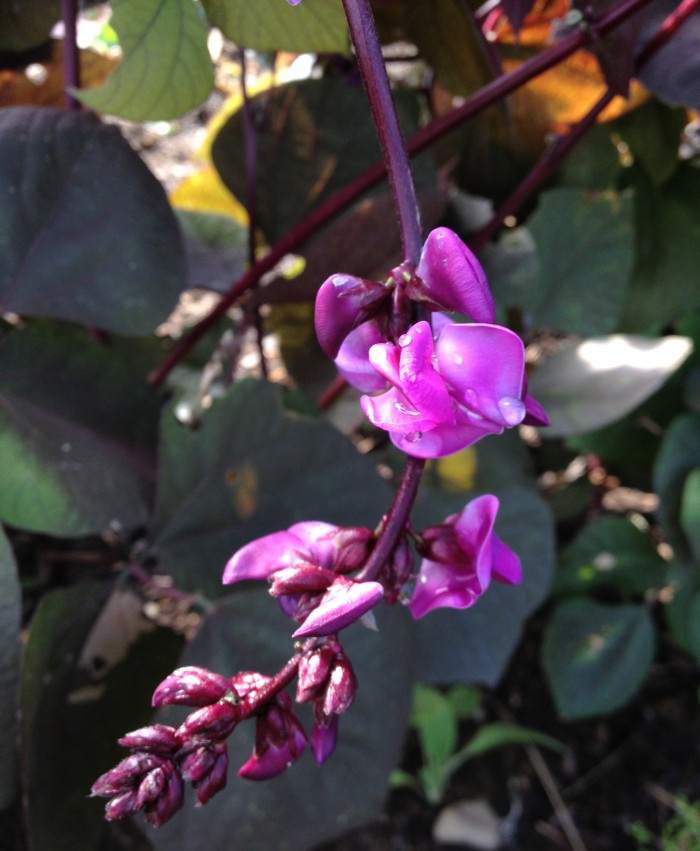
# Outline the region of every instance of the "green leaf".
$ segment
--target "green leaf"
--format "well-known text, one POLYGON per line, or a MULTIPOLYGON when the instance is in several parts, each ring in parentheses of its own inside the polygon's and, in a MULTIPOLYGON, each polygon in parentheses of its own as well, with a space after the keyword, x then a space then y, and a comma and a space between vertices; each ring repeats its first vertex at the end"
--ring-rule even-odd
POLYGON ((49 39, 51 31, 56 23, 61 17, 61 5, 59 0, 24 0, 20 3, 15 0, 0 0, 0 50, 18 52, 28 50, 41 44, 49 39))
MULTIPOLYGON (((480 727, 476 733, 455 757, 455 762, 463 763, 467 759, 482 755, 496 748, 511 744, 534 745, 545 747, 560 753, 566 751, 566 746, 555 738, 536 730, 504 722, 493 722, 480 727)), ((450 766, 453 771, 459 766, 455 764, 450 766)))
POLYGON ((446 696, 458 718, 463 719, 470 719, 475 714, 481 703, 482 698, 481 691, 476 688, 468 686, 454 686, 448 690, 446 696))
POLYGON ((550 356, 533 372, 528 390, 543 406, 550 417, 551 425, 545 433, 552 437, 566 437, 591 431, 614 422, 631 411, 660 388, 665 381, 683 362, 692 350, 692 343, 688 338, 672 336, 654 340, 632 335, 612 335, 578 342, 550 356))
POLYGON ((4 485, 0 490, 0 518, 14 526, 60 536, 99 534, 111 526, 126 530, 144 524, 149 517, 154 476, 154 449, 159 401, 144 381, 149 359, 153 359, 153 349, 130 341, 128 347, 116 339, 105 347, 78 329, 37 326, 12 332, 0 342, 0 462, 4 485))
POLYGON ((537 211, 529 221, 529 227, 537 247, 537 261, 535 273, 529 272, 523 307, 531 324, 536 327, 557 329, 583 335, 603 334, 613 330, 622 310, 633 261, 632 200, 630 194, 618 194, 611 191, 595 193, 567 188, 542 193, 537 211))
POLYGON ((97 89, 83 90, 76 93, 82 102, 90 108, 135 121, 174 119, 205 101, 214 86, 213 69, 207 46, 207 27, 195 3, 190 0, 112 0, 112 17, 110 23, 117 33, 123 53, 120 63, 104 85, 97 89))
MULTIPOLYGON (((548 507, 531 487, 520 486, 485 489, 497 494, 501 503, 496 525, 497 534, 521 557, 524 577, 522 585, 507 587, 494 582, 475 606, 467 610, 438 609, 418 621, 418 636, 417 677, 427 683, 478 683, 492 686, 497 684, 519 639, 526 618, 548 593, 554 566, 553 522, 548 507)), ((462 509, 468 500, 476 495, 449 495, 422 488, 414 516, 414 529, 440 522, 446 517, 462 509)))
POLYGON ((681 517, 684 489, 687 478, 696 468, 700 468, 700 414, 686 414, 676 418, 665 433, 657 459, 653 475, 654 489, 660 498, 659 517, 666 538, 681 559, 691 558, 690 544, 683 527, 681 517))
POLYGON ((14 802, 17 792, 17 779, 18 765, 16 752, 19 666, 20 654, 21 594, 14 557, 8 540, 0 526, 0 693, 4 696, 0 703, 0 811, 4 810, 14 802))
MULTIPOLYGON (((308 751, 289 770, 272 781, 257 783, 237 779, 235 771, 251 754, 254 729, 252 722, 239 725, 229 741, 230 784, 203 809, 194 807, 191 798, 173 821, 151 835, 155 847, 164 851, 189 851, 201 847, 226 849, 234 838, 237 847, 305 851, 377 816, 386 796, 390 774, 400 758, 410 709, 412 653, 412 624, 404 609, 397 607, 377 611, 379 633, 355 625, 342 633, 341 640, 357 674, 359 688, 352 708, 340 718, 338 746, 331 759, 319 769, 308 751)), ((279 669, 292 652, 292 624, 264 588, 230 597, 215 606, 188 647, 182 662, 203 666, 227 675, 240 670, 259 670, 268 675, 279 669)), ((312 714, 299 705, 298 714, 308 733, 312 714)))
POLYGON ((253 3, 248 0, 202 0, 210 24, 221 29, 225 36, 237 44, 260 51, 274 51, 283 50, 295 53, 349 53, 349 43, 346 20, 341 0, 305 0, 296 8, 277 0, 257 0, 253 3))
POLYGON ((377 475, 370 460, 361 457, 351 443, 325 422, 284 412, 281 387, 253 380, 236 384, 206 412, 198 431, 191 431, 176 421, 172 407, 166 411, 162 423, 155 545, 159 555, 161 569, 172 576, 179 587, 219 597, 225 590, 220 581, 225 563, 239 547, 256 537, 286 528, 302 520, 317 519, 344 525, 375 525, 391 501, 390 490, 377 475))
POLYGON ((456 95, 467 96, 492 79, 492 74, 476 27, 459 0, 411 0, 406 4, 405 19, 406 32, 412 42, 416 45, 421 56, 430 66, 440 84, 456 95))
POLYGON ((22 679, 22 764, 30 848, 57 851, 97 851, 105 830, 103 802, 88 798, 92 783, 126 754, 115 742, 119 736, 148 722, 151 689, 173 666, 181 643, 173 633, 148 625, 149 632, 135 643, 126 660, 104 674, 91 656, 82 652, 111 591, 106 584, 91 583, 54 591, 43 597, 32 621, 23 662, 22 679))
POLYGON ((199 212, 188 210, 176 209, 175 213, 183 233, 187 267, 187 288, 202 288, 214 290, 218 292, 226 292, 234 281, 243 273, 247 261, 248 245, 247 230, 231 216, 220 214, 199 212))
POLYGON ((444 762, 453 752, 457 743, 458 728, 456 713, 448 698, 435 689, 421 684, 416 684, 414 688, 411 716, 411 726, 416 729, 421 746, 424 762, 430 765, 438 765, 444 762))
MULTIPOLYGON (((342 77, 326 77, 282 86, 263 93, 251 100, 252 108, 266 116, 265 127, 257 133, 258 175, 256 193, 259 225, 270 242, 276 242, 313 210, 365 170, 382 159, 364 89, 342 77)), ((212 155, 215 166, 226 186, 238 198, 245 198, 245 131, 242 110, 238 110, 221 128, 212 146, 212 155)), ((408 133, 417 128, 419 104, 415 94, 404 91, 396 94, 397 109, 404 131, 408 133)), ((414 172, 419 188, 435 186, 432 158, 429 154, 414 161, 414 172)), ((278 7, 282 12, 287 4, 281 0, 278 7)))
POLYGON ((628 332, 648 333, 657 331, 680 317, 690 314, 700 307, 700 289, 697 285, 697 270, 700 265, 700 218, 697 207, 697 199, 700 192, 700 169, 683 163, 662 187, 655 187, 640 168, 631 169, 635 192, 636 260, 624 313, 621 318, 619 329, 628 332))
POLYGON ((696 661, 700 663, 700 581, 695 568, 685 565, 678 570, 679 577, 674 584, 674 595, 663 612, 674 639, 682 649, 691 655, 696 661))
POLYGON ((178 227, 162 187, 114 126, 102 125, 94 115, 18 106, 0 111, 0 311, 37 316, 49 316, 135 336, 150 332, 169 315, 184 285, 184 261, 178 227))
POLYGON ((687 477, 684 484, 681 500, 680 516, 679 518, 681 527, 687 539, 694 562, 700 567, 700 466, 691 472, 687 477))
POLYGON ((563 551, 560 561, 560 568, 555 577, 554 593, 565 594, 574 592, 583 593, 591 589, 603 586, 613 586, 629 594, 644 594, 649 588, 660 587, 667 581, 666 563, 658 554, 651 538, 625 518, 609 516, 601 518, 586 525, 572 543, 563 551))
POLYGON ((679 149, 682 132, 687 122, 687 114, 685 109, 671 108, 653 98, 640 107, 625 114, 608 126, 617 143, 624 142, 635 160, 640 163, 653 183, 660 186, 672 176, 679 164, 679 149))
POLYGON ((580 598, 573 598, 560 603, 556 608, 546 630, 542 648, 542 663, 559 713, 569 719, 585 718, 612 712, 624 705, 639 689, 652 663, 655 650, 654 626, 647 608, 641 605, 607 605, 580 598))

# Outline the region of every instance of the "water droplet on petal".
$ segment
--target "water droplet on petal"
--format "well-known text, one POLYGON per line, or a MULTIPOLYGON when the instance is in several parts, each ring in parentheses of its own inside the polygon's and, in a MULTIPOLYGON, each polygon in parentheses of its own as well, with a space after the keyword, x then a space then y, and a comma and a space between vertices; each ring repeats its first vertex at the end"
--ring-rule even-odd
POLYGON ((408 334, 403 334, 399 339, 399 345, 402 347, 406 346, 410 344, 411 344, 412 340, 411 336, 408 334))
POLYGON ((498 408, 506 423, 510 426, 515 426, 520 424, 524 418, 526 413, 524 403, 518 399, 511 397, 503 397, 498 402, 498 408))
POLYGON ((422 438, 423 434, 419 431, 415 432, 406 433, 405 437, 406 441, 410 443, 415 443, 422 438))

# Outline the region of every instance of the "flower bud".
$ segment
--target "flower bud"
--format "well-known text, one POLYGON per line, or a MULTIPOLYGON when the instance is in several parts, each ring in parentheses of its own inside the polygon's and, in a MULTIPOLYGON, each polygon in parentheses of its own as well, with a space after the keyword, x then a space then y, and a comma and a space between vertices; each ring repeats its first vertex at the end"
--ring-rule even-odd
POLYGON ((251 671, 240 672, 236 675, 230 678, 229 683, 232 690, 243 700, 249 698, 251 694, 259 690, 268 682, 270 678, 257 672, 251 671))
POLYGON ((178 749, 181 743, 174 728, 160 724, 156 724, 128 733, 118 740, 120 745, 136 751, 143 751, 156 754, 167 755, 172 753, 178 749))
POLYGON ((411 577, 414 563, 413 552, 404 534, 399 539, 389 558, 382 569, 379 578, 384 588, 387 606, 394 604, 400 595, 402 587, 411 577))
POLYGON ((306 743, 306 734, 301 724, 291 711, 291 699, 284 693, 279 693, 274 700, 257 718, 255 746, 252 757, 238 770, 238 776, 252 780, 266 780, 282 772, 301 756, 306 743))
POLYGON ((124 791, 135 788, 144 774, 162 765, 165 761, 163 757, 154 754, 144 753, 134 753, 125 758, 115 767, 98 778, 93 785, 91 790, 92 796, 110 797, 115 796, 124 791))
POLYGON ((345 274, 335 274, 328 278, 320 287, 316 298, 315 311, 315 324, 317 336, 322 349, 333 360, 336 356, 343 341, 351 331, 377 314, 390 294, 389 289, 380 283, 345 274))
POLYGON ((195 737, 204 737, 213 740, 226 738, 232 732, 242 715, 242 709, 238 706, 225 702, 210 705, 197 710, 189 715, 183 724, 178 729, 177 734, 183 740, 195 737))
POLYGON ((129 816, 137 811, 137 791, 133 790, 129 790, 114 796, 105 806, 105 818, 109 821, 118 820, 129 816))
POLYGON ((337 552, 334 562, 333 567, 337 572, 345 574, 357 569, 364 564, 372 549, 376 540, 373 531, 364 527, 342 527, 334 534, 333 539, 337 552))
POLYGON ((217 755, 211 768, 207 774, 199 781, 195 785, 198 806, 204 806, 212 797, 226 786, 227 780, 228 758, 226 751, 217 755))
POLYGON ((324 687, 331 671, 331 667, 336 657, 336 651, 328 644, 312 651, 301 659, 298 669, 297 689, 296 700, 300 703, 307 702, 316 698, 324 687))
POLYGON ((159 706, 173 704, 192 706, 206 706, 217 702, 227 693, 229 684, 226 678, 218 674, 196 666, 187 666, 176 670, 165 679, 156 689, 152 698, 152 706, 159 706))
POLYGON ((301 627, 293 633, 294 637, 314 635, 320 636, 333 634, 354 622, 376 605, 385 596, 382 586, 376 582, 354 582, 339 576, 325 593, 318 604, 304 621, 301 627))
POLYGON ((329 676, 325 694, 322 705, 323 712, 327 715, 340 715, 347 711, 354 701, 357 690, 357 680, 350 662, 345 653, 339 653, 336 657, 329 676))
POLYGON ((309 592, 325 591, 336 578, 334 572, 312 565, 308 564, 301 567, 291 567, 280 570, 270 575, 269 580, 271 584, 269 593, 274 596, 293 595, 298 595, 309 592))
POLYGON ((169 820, 184 804, 184 785, 178 769, 171 762, 166 769, 166 780, 164 789, 157 799, 144 807, 144 814, 147 821, 154 826, 159 827, 169 820))
POLYGON ((325 714, 321 708, 315 705, 314 710, 315 723, 312 729, 310 740, 310 746, 314 757, 318 765, 322 764, 331 756, 335 749, 337 743, 338 727, 338 716, 334 714, 329 716, 325 714))

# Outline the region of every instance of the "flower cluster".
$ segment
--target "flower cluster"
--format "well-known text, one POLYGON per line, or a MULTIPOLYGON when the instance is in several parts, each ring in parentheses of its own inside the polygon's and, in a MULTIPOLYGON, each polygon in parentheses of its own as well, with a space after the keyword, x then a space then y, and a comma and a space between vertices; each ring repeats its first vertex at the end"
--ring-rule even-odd
MULTIPOLYGON (((415 533, 402 514, 386 547, 382 548, 386 517, 376 531, 362 527, 342 527, 319 521, 305 521, 247 543, 225 564, 224 584, 264 579, 286 615, 295 622, 296 655, 273 677, 250 670, 228 678, 198 667, 179 668, 156 688, 152 705, 178 704, 195 708, 178 728, 157 724, 126 735, 119 742, 133 752, 95 782, 91 793, 108 798, 107 819, 123 818, 141 809, 149 822, 159 826, 182 806, 185 782, 191 782, 201 805, 225 786, 228 763, 226 739, 244 720, 255 719, 255 745, 250 759, 237 771, 241 778, 263 781, 280 773, 301 757, 308 740, 314 759, 321 765, 335 750, 339 717, 352 706, 358 686, 353 667, 338 639, 338 632, 358 621, 373 625, 371 610, 380 602, 403 602, 417 619, 440 607, 465 608, 472 606, 495 580, 509 585, 521 582, 520 560, 494 532, 499 503, 495 496, 483 494, 439 524, 415 533), (296 703, 311 705, 314 720, 309 737, 295 713, 293 698, 284 690, 296 676, 296 703), (423 560, 414 576, 414 548, 423 560)), ((547 423, 543 409, 528 396, 523 343, 513 332, 496 324, 494 306, 483 269, 455 233, 442 227, 428 235, 417 270, 399 265, 383 283, 335 274, 320 287, 314 319, 319 340, 348 381, 369 395, 361 396, 362 409, 373 424, 387 431, 396 447, 417 458, 437 458, 457 451, 487 436, 524 422, 547 423), (442 310, 459 311, 472 321, 454 324, 443 315, 442 310), (413 317, 416 305, 433 318, 413 317)))
POLYGON ((457 235, 447 228, 437 228, 428 236, 415 275, 404 269, 391 274, 384 284, 341 275, 330 276, 321 287, 316 302, 315 322, 320 343, 349 383, 364 392, 383 391, 379 396, 362 396, 361 406, 372 423, 388 432, 393 443, 408 455, 423 458, 437 458, 457 452, 484 437, 524 423, 547 425, 546 415, 537 402, 527 395, 524 346, 517 334, 495 323, 494 304, 482 267, 457 235), (431 323, 419 320, 393 341, 396 302, 421 304, 432 310, 459 311, 474 321, 467 323, 451 323, 442 313, 434 313, 431 323))

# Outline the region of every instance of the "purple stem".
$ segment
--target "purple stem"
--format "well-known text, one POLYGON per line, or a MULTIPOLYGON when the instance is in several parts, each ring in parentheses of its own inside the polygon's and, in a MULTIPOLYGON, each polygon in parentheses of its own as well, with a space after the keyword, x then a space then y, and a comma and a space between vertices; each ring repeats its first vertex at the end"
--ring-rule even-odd
MULTIPOLYGON (((293 252, 331 219, 347 208, 363 194, 381 181, 386 172, 383 163, 377 163, 340 190, 283 237, 270 251, 236 281, 213 310, 191 329, 188 335, 176 344, 166 358, 149 376, 149 382, 154 386, 161 384, 170 372, 243 294, 252 287, 287 254, 293 252)), ((560 62, 591 41, 595 36, 606 33, 648 4, 652 0, 624 0, 587 29, 576 32, 484 87, 451 112, 433 121, 406 141, 410 156, 416 155, 466 120, 560 62)))
POLYGON ((63 57, 64 83, 64 100, 66 111, 78 111, 81 107, 80 101, 68 89, 78 89, 80 85, 80 63, 77 42, 77 0, 61 0, 61 11, 64 28, 63 57))
POLYGON ((382 151, 384 163, 393 195, 401 233, 404 259, 416 267, 422 248, 422 234, 418 204, 409 161, 397 115, 383 57, 370 6, 368 0, 342 0, 352 39, 382 151))

